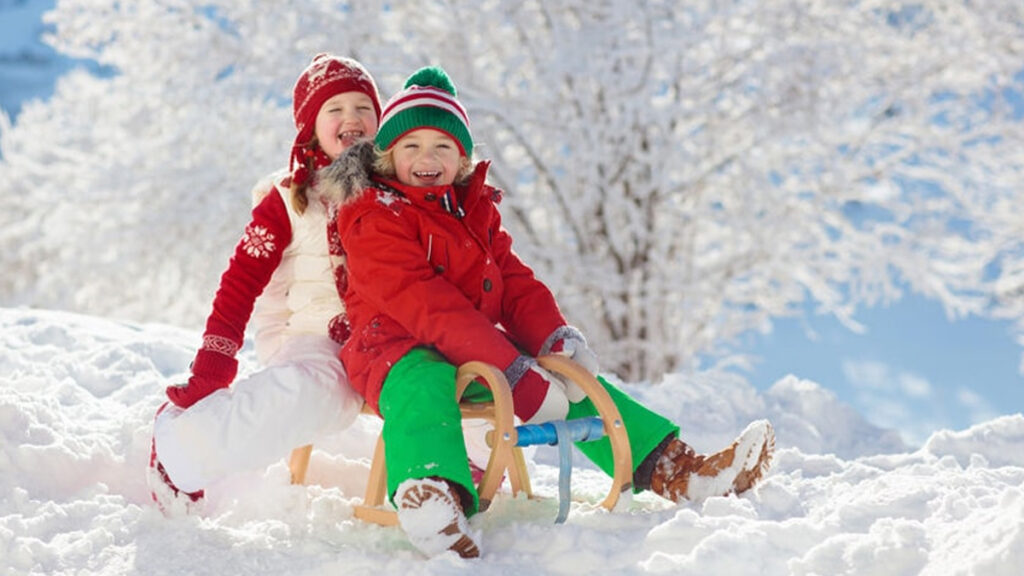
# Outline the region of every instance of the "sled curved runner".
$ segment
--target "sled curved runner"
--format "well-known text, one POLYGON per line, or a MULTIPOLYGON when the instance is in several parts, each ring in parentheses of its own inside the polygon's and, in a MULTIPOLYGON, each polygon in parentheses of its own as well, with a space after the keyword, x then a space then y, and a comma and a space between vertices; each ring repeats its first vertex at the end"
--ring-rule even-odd
MULTIPOLYGON (((515 426, 511 391, 502 371, 491 365, 475 360, 459 366, 456 376, 456 398, 460 401, 469 384, 475 380, 482 381, 492 390, 493 402, 473 403, 459 401, 462 418, 478 418, 488 420, 495 428, 490 434, 492 449, 487 466, 477 488, 481 512, 488 508, 504 477, 508 477, 514 495, 523 492, 532 498, 532 491, 522 450, 517 444, 518 436, 515 426)), ((604 431, 610 440, 614 456, 615 468, 610 491, 601 505, 610 510, 615 506, 622 492, 632 487, 632 456, 624 424, 617 408, 596 378, 572 360, 557 354, 538 358, 540 365, 575 382, 593 402, 604 423, 604 431)), ((363 520, 384 525, 397 525, 397 513, 393 510, 384 508, 387 488, 383 437, 379 437, 376 444, 363 503, 355 508, 354 515, 363 520)), ((292 484, 302 484, 308 467, 312 444, 293 450, 289 462, 292 484)), ((363 413, 373 414, 365 406, 363 413)))
POLYGON ((610 511, 615 507, 622 492, 632 489, 633 460, 626 428, 618 409, 596 377, 573 360, 561 355, 549 355, 538 358, 538 362, 544 369, 563 376, 576 383, 594 404, 604 424, 604 431, 610 441, 614 459, 614 470, 611 489, 601 505, 610 511))

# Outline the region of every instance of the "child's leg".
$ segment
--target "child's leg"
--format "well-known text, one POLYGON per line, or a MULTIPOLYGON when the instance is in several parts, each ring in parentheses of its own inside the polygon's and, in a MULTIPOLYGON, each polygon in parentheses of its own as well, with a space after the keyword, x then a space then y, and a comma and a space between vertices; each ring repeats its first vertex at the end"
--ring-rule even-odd
MULTIPOLYGON (((762 420, 750 424, 731 445, 713 455, 698 454, 685 443, 678 439, 679 428, 663 417, 649 410, 603 379, 598 378, 619 410, 626 427, 632 454, 634 492, 649 489, 663 497, 676 502, 685 499, 696 500, 746 491, 762 478, 770 464, 774 449, 774 433, 770 423, 762 420)), ((583 453, 609 475, 615 473, 610 439, 606 437, 594 442, 575 444, 583 453)), ((569 418, 575 418, 599 415, 590 398, 570 406, 569 418)))
POLYGON ((349 426, 357 416, 363 401, 350 386, 337 354, 338 346, 327 337, 310 335, 293 337, 278 356, 282 363, 270 366, 211 395, 184 411, 172 407, 163 411, 154 424, 156 454, 176 487, 187 492, 200 490, 234 472, 261 468, 280 460, 296 447, 311 443, 323 435, 349 426))
POLYGON ((379 407, 384 420, 383 432, 389 500, 393 500, 398 486, 408 479, 441 478, 461 487, 468 500, 462 502, 465 514, 469 517, 478 510, 478 495, 472 481, 463 436, 460 410, 455 399, 456 379, 456 368, 434 351, 422 347, 410 351, 391 368, 381 391, 379 407))
MULTIPOLYGON (((634 473, 647 456, 668 437, 677 437, 680 429, 669 420, 645 407, 619 389, 602 378, 597 378, 608 393, 611 399, 618 409, 625 425, 632 455, 632 464, 634 473)), ((614 474, 614 457, 609 438, 605 437, 596 441, 575 444, 578 449, 608 475, 614 474)), ((578 403, 570 405, 568 419, 573 419, 600 415, 591 400, 588 398, 578 403)))

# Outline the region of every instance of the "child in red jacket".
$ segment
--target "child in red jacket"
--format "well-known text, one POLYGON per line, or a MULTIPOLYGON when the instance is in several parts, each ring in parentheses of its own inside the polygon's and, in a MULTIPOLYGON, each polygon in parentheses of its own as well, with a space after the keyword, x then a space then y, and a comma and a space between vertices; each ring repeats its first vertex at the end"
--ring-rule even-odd
MULTIPOLYGON (((597 359, 578 330, 567 324, 550 291, 516 255, 497 208, 502 193, 485 183, 489 162, 471 163, 473 143, 466 112, 457 99, 455 87, 441 68, 423 68, 408 79, 403 90, 386 104, 376 138, 377 156, 372 181, 358 178, 359 154, 367 154, 358 144, 324 173, 325 181, 335 180, 345 198, 337 220, 349 278, 344 298, 352 335, 341 351, 352 385, 382 415, 389 495, 397 507, 400 525, 416 547, 429 556, 451 550, 466 558, 480 555, 465 518, 478 510, 478 498, 468 469, 455 394, 455 366, 471 360, 485 361, 503 370, 512 389, 515 414, 527 423, 597 415, 594 405, 573 385, 568 385, 539 367, 535 357, 553 352, 565 353, 597 375, 597 359)), ((635 460, 634 488, 652 490, 670 500, 697 499, 749 489, 765 472, 775 443, 771 427, 765 420, 753 424, 728 448, 712 456, 699 455, 677 438, 680 428, 601 379, 624 419, 635 460)), ((615 469, 608 442, 578 444, 581 451, 609 474, 615 469)), ((463 398, 486 398, 486 388, 473 384, 463 398)))

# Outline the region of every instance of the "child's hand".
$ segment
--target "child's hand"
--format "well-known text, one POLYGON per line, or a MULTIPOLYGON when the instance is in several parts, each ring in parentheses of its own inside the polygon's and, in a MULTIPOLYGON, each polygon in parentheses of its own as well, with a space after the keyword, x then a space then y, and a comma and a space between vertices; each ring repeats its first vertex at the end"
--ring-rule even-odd
POLYGON ((200 350, 192 364, 192 375, 186 383, 166 387, 166 393, 171 402, 182 408, 187 408, 219 389, 228 387, 236 375, 237 369, 237 359, 220 353, 207 350, 200 350))
POLYGON ((189 407, 205 397, 222 388, 226 388, 229 384, 216 382, 210 380, 192 376, 187 383, 168 386, 166 389, 166 393, 171 402, 184 409, 189 407))
MULTIPOLYGON (((564 338, 555 341, 551 347, 550 353, 563 355, 573 360, 597 378, 599 370, 599 363, 596 355, 588 346, 585 339, 578 330, 571 329, 565 332, 564 338)), ((582 389, 570 379, 556 375, 565 387, 567 398, 572 404, 582 401, 586 396, 582 389)))
POLYGON ((596 377, 599 371, 599 363, 596 354, 591 350, 583 337, 570 336, 555 342, 551 348, 551 353, 565 355, 579 364, 590 373, 596 377))

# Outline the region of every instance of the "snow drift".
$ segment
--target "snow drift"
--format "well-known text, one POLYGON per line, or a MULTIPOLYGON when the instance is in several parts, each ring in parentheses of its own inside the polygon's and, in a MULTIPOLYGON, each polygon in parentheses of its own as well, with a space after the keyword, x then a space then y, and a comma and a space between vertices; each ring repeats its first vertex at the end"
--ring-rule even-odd
MULTIPOLYGON (((1006 416, 965 430, 935 432, 922 449, 909 453, 892 432, 877 429, 816 384, 788 376, 762 394, 735 376, 707 374, 692 378, 671 375, 655 386, 623 385, 652 406, 681 422, 687 439, 704 450, 730 439, 752 417, 767 417, 776 423, 779 446, 775 466, 761 486, 747 495, 676 506, 649 494, 638 494, 610 513, 599 506, 610 481, 591 468, 574 472, 572 511, 566 524, 555 526, 557 483, 554 448, 537 448, 530 466, 537 499, 513 498, 503 491, 489 511, 470 520, 482 536, 483 558, 471 563, 486 574, 648 574, 1015 574, 1024 561, 1024 415, 1006 416)), ((62 312, 0 308, 0 572, 7 574, 461 574, 468 563, 451 555, 425 560, 396 529, 369 525, 352 518, 353 506, 360 501, 379 420, 361 416, 353 428, 316 447, 307 486, 290 486, 284 461, 266 470, 244 471, 211 489, 205 515, 166 519, 150 501, 143 477, 152 418, 167 382, 183 378, 200 335, 168 326, 128 324, 62 312)), ((251 351, 242 355, 242 371, 254 369, 251 351)))

